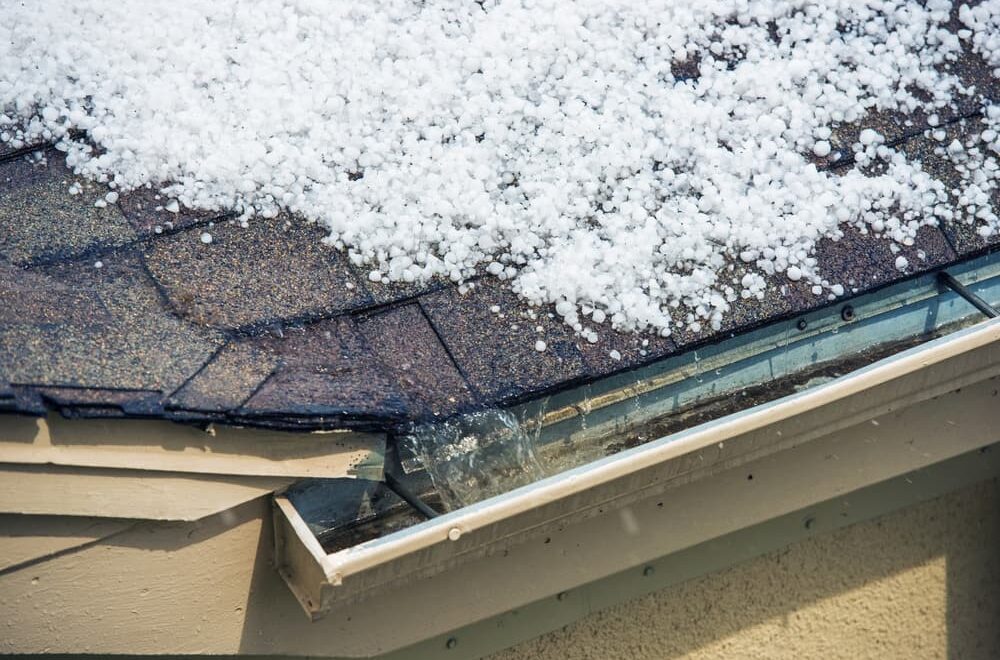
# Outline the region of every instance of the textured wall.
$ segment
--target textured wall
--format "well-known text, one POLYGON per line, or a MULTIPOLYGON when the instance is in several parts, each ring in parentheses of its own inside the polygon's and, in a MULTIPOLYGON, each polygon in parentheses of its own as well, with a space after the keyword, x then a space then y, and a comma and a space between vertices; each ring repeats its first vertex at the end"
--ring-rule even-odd
POLYGON ((808 540, 751 561, 591 615, 567 627, 499 653, 490 660, 553 659, 646 660, 728 658, 948 658, 959 659, 1000 658, 1000 482, 993 480, 889 515, 808 540))

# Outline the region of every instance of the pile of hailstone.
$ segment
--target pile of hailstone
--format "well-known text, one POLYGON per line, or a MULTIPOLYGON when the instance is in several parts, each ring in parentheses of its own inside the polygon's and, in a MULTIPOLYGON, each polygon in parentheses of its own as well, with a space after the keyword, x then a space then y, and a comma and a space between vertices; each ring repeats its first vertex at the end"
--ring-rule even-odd
POLYGON ((595 341, 600 327, 634 330, 717 325, 736 297, 765 297, 765 275, 806 281, 819 296, 843 293, 842 285, 822 280, 813 254, 817 241, 852 225, 904 244, 941 217, 960 217, 986 236, 1000 230, 1000 221, 987 201, 997 185, 1000 109, 983 102, 981 136, 942 147, 964 163, 963 209, 950 209, 948 188, 868 129, 853 147, 857 164, 879 160, 878 175, 817 170, 817 159, 831 156, 831 130, 878 110, 939 112, 971 93, 944 66, 968 47, 1000 75, 1000 0, 955 8, 960 30, 947 31, 953 3, 942 0, 375 0, 356 2, 317 0, 39 0, 33 3, 3 0, 0 27, 0 139, 16 144, 55 140, 76 172, 124 191, 152 185, 168 196, 170 208, 236 209, 254 223, 288 211, 329 229, 329 239, 375 280, 411 282, 442 275, 459 282, 484 273, 504 279, 531 304, 549 304, 583 336, 595 341), (735 261, 748 271, 735 285, 725 268, 735 261))

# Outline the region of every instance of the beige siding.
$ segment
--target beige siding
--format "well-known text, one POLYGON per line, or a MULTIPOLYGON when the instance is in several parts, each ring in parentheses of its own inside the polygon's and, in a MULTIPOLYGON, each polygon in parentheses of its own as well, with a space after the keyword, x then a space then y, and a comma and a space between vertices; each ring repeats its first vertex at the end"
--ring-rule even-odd
POLYGON ((642 660, 732 658, 957 658, 1000 658, 1000 484, 995 480, 881 518, 795 544, 786 549, 589 616, 565 628, 494 655, 491 660, 559 659, 642 660))
POLYGON ((91 517, 49 516, 33 516, 0 514, 0 572, 11 572, 20 566, 45 559, 89 544, 93 544, 128 528, 135 523, 127 520, 113 520, 91 517))
MULTIPOLYGON (((499 654, 493 660, 547 659, 658 660, 669 658, 1000 658, 1000 485, 992 481, 872 521, 813 538, 760 558, 585 618, 566 629, 499 654)), ((448 605, 404 592, 346 608, 311 624, 271 565, 272 541, 268 498, 261 498, 194 523, 140 522, 109 537, 0 574, 0 652, 280 654, 299 655, 368 655, 433 627, 435 615, 448 605)), ((30 516, 39 524, 26 531, 45 537, 41 523, 52 518, 30 516)), ((460 570, 434 580, 462 579, 460 570)), ((404 650, 397 658, 413 657, 404 650)))
MULTIPOLYGON (((191 521, 231 509, 247 501, 265 496, 290 484, 294 480, 286 477, 270 477, 206 475, 133 470, 110 470, 96 468, 0 464, 0 513, 139 519, 191 521)), ((46 522, 39 519, 37 526, 43 530, 46 522)))

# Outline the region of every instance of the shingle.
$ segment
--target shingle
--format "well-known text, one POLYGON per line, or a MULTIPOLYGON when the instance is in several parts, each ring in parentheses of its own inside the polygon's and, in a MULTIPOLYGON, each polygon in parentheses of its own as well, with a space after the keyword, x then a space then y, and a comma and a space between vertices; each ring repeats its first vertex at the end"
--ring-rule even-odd
POLYGON ((356 269, 360 277, 375 303, 380 304, 389 304, 417 297, 423 294, 453 286, 450 281, 439 278, 435 278, 429 281, 421 283, 391 282, 386 284, 380 281, 374 282, 367 277, 367 272, 363 267, 356 269))
POLYGON ((854 158, 853 145, 858 142, 861 131, 865 129, 873 129, 881 135, 886 145, 894 147, 906 141, 922 135, 930 128, 930 115, 937 115, 937 125, 944 126, 976 114, 980 109, 980 101, 976 98, 963 98, 957 106, 937 109, 927 109, 919 108, 910 113, 872 110, 861 120, 847 124, 842 124, 834 127, 830 140, 832 151, 828 158, 811 158, 822 169, 850 166, 854 158))
POLYGON ((64 416, 72 416, 82 413, 88 416, 162 415, 162 405, 163 393, 156 391, 132 390, 122 390, 94 388, 42 387, 37 389, 38 394, 51 406, 56 407, 64 416))
POLYGON ((475 404, 474 397, 422 311, 417 304, 411 304, 373 314, 359 321, 360 331, 385 370, 395 378, 408 402, 413 417, 444 416, 475 404))
POLYGON ((16 157, 15 155, 23 154, 35 150, 39 150, 45 148, 44 143, 40 142, 16 147, 11 144, 0 141, 0 160, 16 157))
POLYGON ((700 79, 700 55, 694 54, 683 60, 674 60, 671 64, 671 73, 678 82, 682 81, 695 80, 700 79))
MULTIPOLYGON (((983 96, 990 99, 996 100, 1000 99, 1000 78, 992 74, 992 68, 977 54, 973 52, 970 40, 962 38, 961 42, 962 52, 955 62, 945 62, 939 69, 956 74, 966 86, 975 86, 976 96, 983 96)), ((960 8, 964 5, 974 6, 980 4, 981 0, 966 0, 962 2, 953 2, 950 18, 945 27, 949 32, 956 33, 967 28, 959 18, 960 8)))
POLYGON ((1000 100, 1000 78, 992 74, 992 69, 981 56, 973 53, 966 43, 962 54, 956 61, 947 63, 942 68, 946 71, 959 77, 963 85, 971 88, 972 94, 960 96, 957 105, 964 110, 972 109, 976 106, 981 105, 982 98, 994 101, 1000 100))
MULTIPOLYGON (((944 127, 945 139, 940 141, 922 136, 913 138, 900 145, 900 149, 912 160, 919 161, 925 171, 944 183, 950 192, 950 205, 954 208, 958 200, 954 192, 959 186, 962 177, 945 153, 945 148, 952 140, 957 139, 964 144, 970 141, 972 135, 977 135, 986 127, 980 118, 973 118, 944 127)), ((1000 244, 1000 235, 985 237, 978 234, 977 230, 980 223, 963 220, 943 220, 940 224, 942 230, 959 256, 967 256, 1000 244)), ((994 212, 1000 212, 1000 190, 994 190, 990 200, 994 212)), ((985 143, 979 141, 979 147, 985 150, 985 143)))
POLYGON ((341 361, 337 366, 317 365, 313 367, 287 367, 276 372, 246 404, 240 412, 274 417, 297 416, 324 417, 331 421, 347 419, 385 420, 405 417, 402 400, 390 398, 396 395, 383 379, 377 379, 356 365, 341 361))
MULTIPOLYGON (((801 308, 812 306, 823 300, 810 292, 810 285, 802 281, 795 282, 789 279, 785 274, 763 275, 767 287, 763 300, 752 297, 744 298, 739 295, 730 304, 731 309, 724 318, 720 332, 729 335, 760 325, 770 319, 779 317, 795 312, 801 308)), ((732 286, 738 293, 742 288, 742 278, 750 270, 742 262, 733 268, 732 286)))
POLYGON ((31 387, 21 386, 13 386, 12 389, 14 395, 13 399, 0 399, 0 404, 9 410, 15 411, 21 414, 37 416, 44 416, 49 410, 43 399, 35 389, 31 387))
POLYGON ((944 125, 979 112, 983 104, 983 99, 1000 99, 1000 80, 990 74, 990 67, 965 45, 961 54, 955 61, 946 62, 938 67, 941 71, 956 74, 965 86, 972 86, 969 94, 956 94, 950 105, 938 108, 928 103, 911 111, 881 110, 873 108, 860 120, 834 126, 830 140, 832 151, 828 158, 813 158, 819 167, 833 167, 845 164, 853 160, 852 148, 863 129, 871 128, 880 133, 889 146, 922 134, 930 126, 930 116, 936 115, 938 125, 944 125))
MULTIPOLYGON (((839 284, 844 287, 843 298, 863 293, 911 275, 938 267, 954 260, 954 255, 943 233, 935 227, 922 227, 911 247, 897 244, 886 237, 870 233, 864 234, 852 226, 842 226, 843 237, 838 240, 823 238, 816 244, 817 273, 831 285, 839 284), (896 256, 906 257, 909 264, 904 273, 895 268, 896 256)), ((805 313, 833 302, 829 288, 818 295, 812 292, 812 284, 803 280, 792 282, 783 273, 765 277, 767 287, 763 300, 738 298, 730 303, 731 309, 724 315, 720 330, 712 330, 703 321, 700 332, 693 332, 688 328, 675 329, 672 336, 678 346, 684 348, 720 340, 782 318, 805 313)), ((720 276, 720 286, 730 286, 737 291, 741 290, 740 280, 747 269, 740 263, 720 276)))
POLYGON ((239 412, 244 415, 325 417, 330 419, 383 420, 403 419, 407 413, 405 401, 396 383, 385 372, 365 344, 352 320, 342 317, 309 324, 303 327, 284 331, 281 337, 267 336, 256 339, 256 347, 275 356, 279 362, 275 371, 246 403, 239 412))
MULTIPOLYGON (((963 222, 944 221, 941 228, 955 248, 957 254, 962 257, 971 256, 982 251, 996 249, 1000 244, 1000 234, 996 234, 986 237, 981 236, 973 225, 963 222)), ((998 208, 995 202, 993 208, 998 208)))
POLYGON ((119 208, 136 232, 143 236, 155 235, 157 230, 168 231, 180 229, 221 217, 224 213, 217 211, 196 211, 180 206, 178 213, 172 213, 164 208, 170 200, 153 189, 141 188, 131 192, 122 194, 118 201, 119 208))
POLYGON ((660 336, 650 332, 638 334, 619 332, 612 330, 609 323, 605 323, 594 328, 598 333, 598 340, 592 343, 581 337, 575 337, 575 344, 583 357, 589 377, 596 378, 651 362, 676 352, 677 347, 672 338, 660 336))
POLYGON ((278 365, 278 357, 271 352, 261 349, 252 339, 229 342, 196 374, 175 393, 169 399, 168 407, 193 411, 226 412, 240 407, 259 387, 278 365))
POLYGON ((196 228, 152 240, 145 253, 146 263, 179 314, 199 324, 227 328, 261 326, 278 321, 328 315, 370 304, 371 299, 347 265, 342 254, 320 242, 324 232, 305 223, 258 219, 244 228, 233 222, 217 224, 210 229, 196 228), (212 242, 206 245, 200 238, 204 230, 211 234, 212 242))
POLYGON ((831 153, 827 158, 813 158, 819 167, 838 167, 853 162, 853 145, 857 143, 861 132, 866 129, 873 129, 883 137, 886 143, 891 144, 923 130, 926 126, 926 115, 919 110, 912 114, 895 111, 887 111, 871 109, 858 121, 833 125, 830 139, 831 153))
POLYGON ((943 233, 936 227, 926 226, 919 229, 913 245, 905 246, 870 232, 865 235, 853 227, 844 227, 844 235, 840 240, 822 239, 818 245, 816 254, 820 275, 834 284, 844 285, 846 295, 854 295, 866 292, 910 275, 930 270, 953 261, 955 257, 943 233), (896 269, 895 262, 899 256, 906 258, 909 266, 902 272, 896 269))
POLYGON ((63 156, 54 150, 48 150, 43 160, 37 162, 31 157, 20 157, 0 163, 0 185, 5 193, 0 196, 0 256, 16 264, 73 257, 93 248, 119 246, 134 240, 136 235, 115 205, 110 204, 105 208, 98 208, 93 205, 106 194, 107 188, 96 184, 80 182, 67 168, 63 156), (69 186, 76 181, 82 190, 77 196, 69 193, 69 186))
POLYGON ((719 330, 712 329, 708 322, 702 320, 700 330, 695 332, 688 326, 674 329, 672 336, 678 347, 685 348, 723 339, 778 318, 820 304, 822 299, 811 294, 804 282, 793 282, 782 274, 767 276, 756 270, 751 271, 763 276, 766 284, 764 299, 744 298, 738 294, 744 289, 741 280, 751 269, 741 263, 731 263, 719 276, 719 288, 731 287, 736 294, 733 300, 729 301, 730 309, 724 315, 719 330))
POLYGON ((48 266, 30 271, 34 286, 51 291, 73 290, 87 292, 83 298, 74 295, 46 297, 42 304, 50 306, 37 322, 32 315, 39 311, 34 307, 23 308, 24 317, 0 327, 0 379, 10 383, 117 389, 174 391, 210 357, 221 343, 222 337, 217 332, 197 328, 180 320, 167 309, 136 254, 129 252, 116 252, 102 256, 104 267, 95 269, 89 260, 48 266), (57 321, 62 314, 64 322, 57 321))
POLYGON ((482 399, 495 402, 511 401, 577 381, 588 374, 586 365, 570 329, 554 318, 550 318, 548 310, 533 310, 518 300, 517 296, 493 278, 478 281, 472 290, 463 295, 454 287, 420 297, 420 303, 459 368, 482 399), (546 350, 541 352, 534 349, 538 340, 546 342, 546 350), (501 314, 490 311, 493 305, 500 306, 501 314))
POLYGON ((599 330, 598 342, 592 343, 582 338, 577 338, 576 345, 583 357, 589 378, 596 379, 646 364, 667 356, 677 351, 677 346, 672 338, 650 333, 635 335, 619 332, 607 327, 599 330))
POLYGON ((0 261, 0 327, 23 326, 37 327, 74 326, 79 328, 110 323, 111 317, 95 289, 81 286, 77 283, 64 281, 47 276, 39 272, 0 261))

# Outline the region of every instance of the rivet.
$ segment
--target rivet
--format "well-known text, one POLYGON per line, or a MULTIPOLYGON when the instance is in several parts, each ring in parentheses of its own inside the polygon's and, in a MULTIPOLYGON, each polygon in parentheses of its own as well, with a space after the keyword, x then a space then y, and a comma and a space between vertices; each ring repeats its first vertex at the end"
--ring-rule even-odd
POLYGON ((448 538, 452 541, 457 541, 461 538, 462 533, 460 529, 456 527, 449 529, 448 538))
POLYGON ((456 637, 450 637, 446 642, 446 648, 450 649, 454 649, 457 645, 458 641, 456 637))
POLYGON ((845 305, 841 311, 841 319, 848 322, 854 320, 855 316, 855 311, 852 305, 845 305))
POLYGON ((568 598, 568 593, 566 592, 561 592, 557 594, 557 600, 562 601, 566 600, 567 596, 568 598))
POLYGON ((655 568, 652 566, 646 566, 643 570, 643 575, 647 577, 652 576, 655 572, 655 568))
POLYGON ((808 323, 806 319, 802 318, 797 321, 797 322, 796 326, 798 330, 803 331, 808 327, 808 323))

